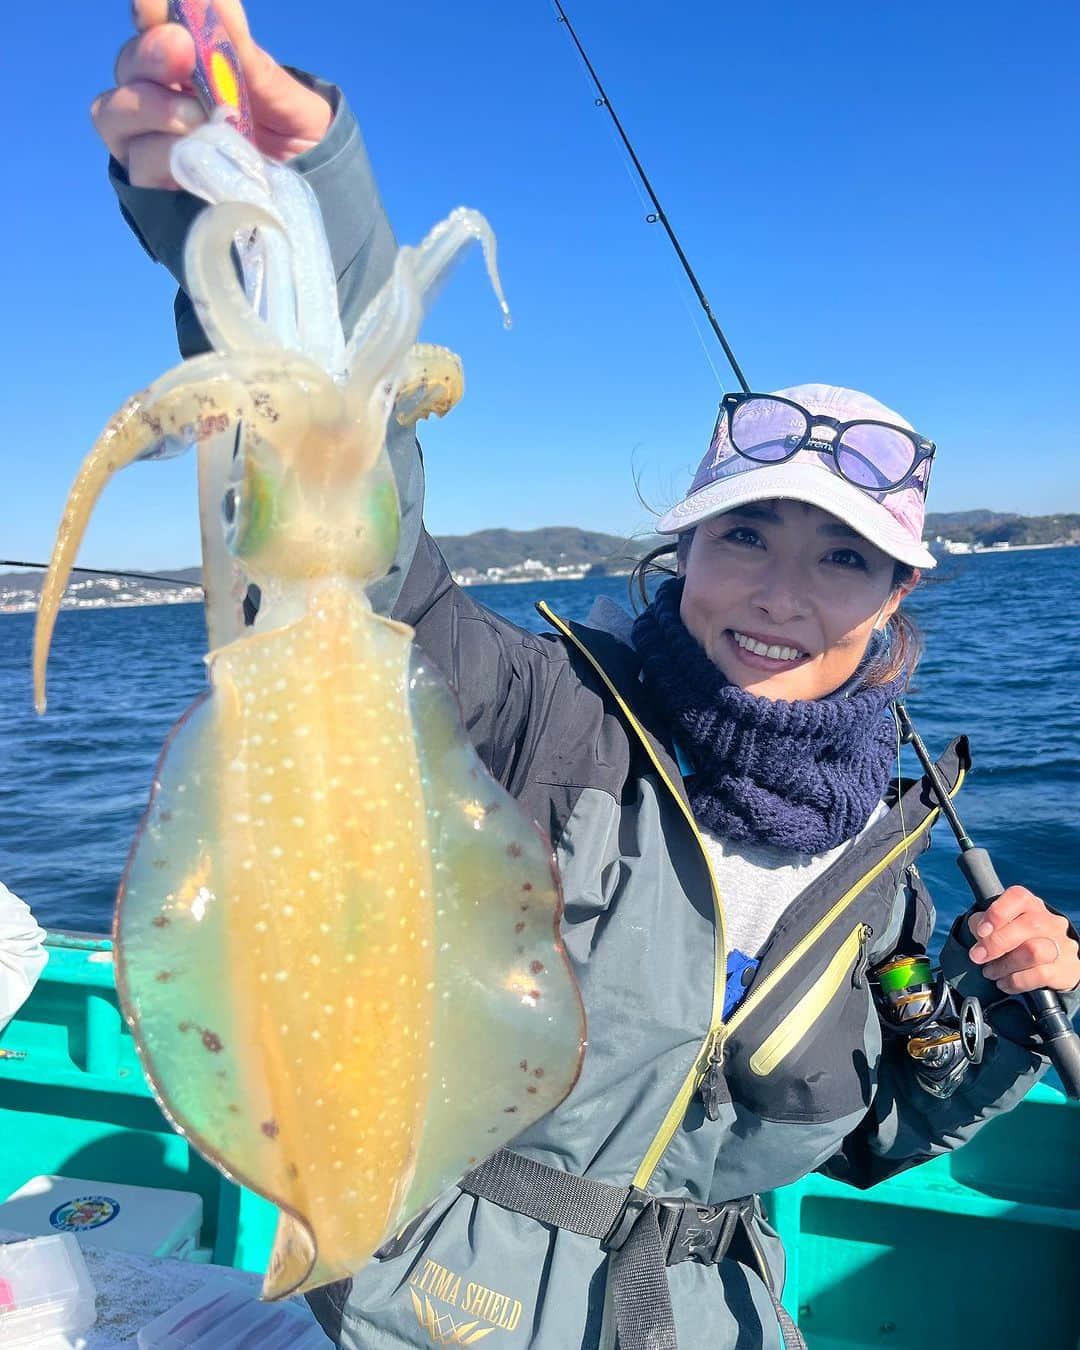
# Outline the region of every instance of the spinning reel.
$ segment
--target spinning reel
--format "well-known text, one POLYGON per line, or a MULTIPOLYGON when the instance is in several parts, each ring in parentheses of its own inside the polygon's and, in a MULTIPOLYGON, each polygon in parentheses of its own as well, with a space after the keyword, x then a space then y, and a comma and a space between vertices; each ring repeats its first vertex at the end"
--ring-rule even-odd
POLYGON ((969 997, 960 1001, 940 973, 935 977, 927 956, 894 956, 871 972, 871 982, 879 1017, 888 1034, 907 1037, 906 1051, 915 1063, 915 1077, 923 1089, 937 1098, 950 1098, 966 1077, 970 1066, 980 1064, 988 1031, 978 1000, 969 997))

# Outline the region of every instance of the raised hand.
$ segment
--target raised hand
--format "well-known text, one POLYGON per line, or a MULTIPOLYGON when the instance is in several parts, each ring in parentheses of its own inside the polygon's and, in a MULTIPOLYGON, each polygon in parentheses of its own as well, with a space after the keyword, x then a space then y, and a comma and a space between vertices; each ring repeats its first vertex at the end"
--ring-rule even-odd
MULTIPOLYGON (((168 0, 132 0, 136 33, 119 50, 114 72, 115 86, 96 97, 91 108, 92 122, 110 152, 126 170, 133 186, 176 189, 170 168, 172 144, 206 120, 206 113, 192 91, 196 48, 184 27, 168 22, 168 0)), ((333 114, 326 100, 294 78, 252 39, 240 0, 215 0, 215 6, 235 48, 249 93, 256 145, 265 155, 284 162, 316 144, 325 133, 333 114)))

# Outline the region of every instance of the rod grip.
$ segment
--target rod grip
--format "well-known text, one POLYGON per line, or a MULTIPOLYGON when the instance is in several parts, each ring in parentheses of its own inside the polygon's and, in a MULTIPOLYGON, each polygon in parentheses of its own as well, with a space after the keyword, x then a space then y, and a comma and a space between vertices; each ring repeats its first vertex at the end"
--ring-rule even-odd
POLYGON ((978 910, 984 910, 1003 892, 1004 888, 997 874, 989 854, 984 848, 972 847, 959 854, 957 858, 957 864, 968 882, 976 901, 974 908, 978 910))
POLYGON ((1033 991, 1022 996, 1043 1042, 1042 1048, 1049 1058, 1061 1081, 1066 1095, 1073 1100, 1080 1100, 1080 1037, 1073 1028, 1060 998, 1054 991, 1044 989, 1033 991))

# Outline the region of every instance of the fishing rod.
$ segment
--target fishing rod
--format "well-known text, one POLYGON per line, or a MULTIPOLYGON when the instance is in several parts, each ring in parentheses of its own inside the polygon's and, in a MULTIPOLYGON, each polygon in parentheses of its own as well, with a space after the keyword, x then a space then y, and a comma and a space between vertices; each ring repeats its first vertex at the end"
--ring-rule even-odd
POLYGON ((557 22, 565 26, 598 92, 595 105, 607 110, 654 208, 653 212, 646 216, 647 223, 662 225, 702 308, 744 393, 752 392, 703 290, 622 124, 560 1, 552 0, 558 15, 557 22))
MULTIPOLYGON (((102 576, 155 581, 177 586, 188 587, 194 586, 203 589, 200 583, 177 578, 159 575, 106 569, 97 569, 85 567, 71 567, 73 573, 83 573, 102 576)), ((0 566, 7 566, 32 569, 47 570, 48 564, 33 562, 0 559, 0 566)))
MULTIPOLYGON (((956 861, 975 898, 975 912, 985 911, 1004 889, 987 851, 976 846, 961 823, 946 786, 902 702, 895 703, 901 740, 911 745, 924 770, 936 802, 952 829, 961 851, 956 861)), ((1023 993, 1021 997, 1033 1020, 1045 1050, 1061 1080, 1067 1096, 1080 1101, 1080 1036, 1074 1031, 1058 994, 1054 990, 1041 989, 1023 993)))

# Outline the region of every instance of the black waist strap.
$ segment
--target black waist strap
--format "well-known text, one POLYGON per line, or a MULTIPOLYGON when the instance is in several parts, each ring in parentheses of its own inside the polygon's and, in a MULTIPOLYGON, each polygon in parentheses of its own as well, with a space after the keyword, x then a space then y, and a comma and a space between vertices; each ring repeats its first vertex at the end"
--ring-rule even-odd
MULTIPOLYGON (((535 1220, 599 1240, 602 1247, 613 1254, 611 1266, 612 1294, 620 1350, 678 1350, 666 1266, 690 1258, 714 1265, 724 1258, 740 1225, 748 1229, 755 1212, 755 1197, 740 1198, 719 1206, 701 1207, 689 1201, 661 1199, 635 1187, 619 1188, 553 1168, 503 1149, 465 1176, 459 1186, 464 1191, 535 1220)), ((805 1343, 793 1321, 769 1290, 787 1350, 805 1350, 805 1343)))

